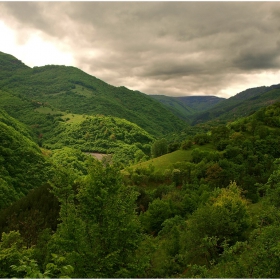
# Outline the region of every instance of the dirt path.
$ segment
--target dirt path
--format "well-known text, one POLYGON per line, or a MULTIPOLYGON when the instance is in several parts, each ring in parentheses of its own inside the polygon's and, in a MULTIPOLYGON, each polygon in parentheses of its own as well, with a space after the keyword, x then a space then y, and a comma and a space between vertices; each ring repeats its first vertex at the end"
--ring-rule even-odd
POLYGON ((86 154, 88 154, 94 157, 99 160, 101 160, 105 157, 112 156, 109 154, 95 153, 86 152, 86 154))

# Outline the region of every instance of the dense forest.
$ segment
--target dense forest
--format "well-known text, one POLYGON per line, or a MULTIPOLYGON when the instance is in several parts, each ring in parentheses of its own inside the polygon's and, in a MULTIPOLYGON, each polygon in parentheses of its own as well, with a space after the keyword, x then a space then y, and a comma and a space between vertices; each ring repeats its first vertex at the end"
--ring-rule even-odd
POLYGON ((49 66, 29 68, 12 56, 0 52, 0 267, 0 278, 226 278, 280 278, 280 209, 280 99, 279 85, 248 89, 226 100, 218 98, 156 98, 122 87, 114 87, 73 67, 49 66))

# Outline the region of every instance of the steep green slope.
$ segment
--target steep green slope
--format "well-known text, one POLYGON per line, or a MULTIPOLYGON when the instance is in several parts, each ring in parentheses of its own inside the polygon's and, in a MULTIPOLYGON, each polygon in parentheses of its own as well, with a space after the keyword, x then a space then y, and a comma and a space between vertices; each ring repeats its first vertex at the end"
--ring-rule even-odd
MULTIPOLYGON (((148 96, 140 92, 130 90, 124 87, 114 87, 76 68, 72 67, 48 65, 43 67, 24 68, 24 71, 16 71, 11 68, 9 78, 0 71, 0 82, 1 90, 14 95, 23 100, 28 99, 33 105, 38 107, 42 106, 49 107, 54 110, 66 111, 77 114, 100 114, 113 116, 126 119, 131 122, 135 123, 150 133, 158 136, 173 131, 178 131, 187 125, 162 105, 148 96)), ((9 58, 12 64, 13 59, 9 58)), ((1 57, 6 57, 3 53, 1 57)))
MULTIPOLYGON (((267 139, 270 133, 277 135, 277 139, 280 134, 279 132, 280 126, 280 102, 276 102, 273 104, 260 109, 249 116, 237 119, 229 124, 229 127, 237 131, 247 131, 254 135, 258 139, 267 139)), ((280 157, 280 150, 277 146, 277 152, 280 157)), ((272 140, 276 140, 275 138, 272 140)))
POLYGON ((76 122, 61 122, 56 128, 53 133, 53 137, 44 143, 49 147, 53 149, 61 148, 65 146, 71 146, 89 152, 111 152, 116 148, 120 147, 120 145, 125 144, 132 145, 136 143, 143 144, 149 144, 153 139, 148 133, 136 125, 127 121, 126 120, 112 117, 98 116, 81 118, 83 120, 76 122))
POLYGON ((93 152, 107 154, 112 154, 112 161, 127 164, 131 161, 138 161, 150 155, 151 145, 154 139, 151 135, 137 125, 126 120, 114 117, 98 116, 92 116, 72 115, 70 114, 64 117, 64 121, 61 121, 53 131, 53 136, 44 142, 44 147, 51 149, 60 149, 64 147, 70 147, 81 150, 85 152, 93 152))
POLYGON ((280 85, 274 85, 269 87, 259 87, 246 90, 228 99, 221 102, 209 110, 194 116, 193 124, 202 123, 210 120, 214 120, 218 119, 224 122, 233 120, 239 117, 242 117, 248 115, 261 108, 268 105, 280 100, 280 90, 279 92, 280 85))
POLYGON ((14 120, 4 112, 0 110, 0 171, 1 169, 0 178, 0 208, 6 207, 14 201, 26 194, 29 190, 39 186, 44 182, 46 182, 50 171, 49 166, 42 154, 38 146, 29 138, 28 132, 23 125, 14 120))
POLYGON ((173 170, 176 163, 183 162, 191 162, 192 160, 192 154, 193 150, 198 148, 203 151, 208 151, 210 152, 215 150, 214 146, 213 146, 209 144, 207 145, 200 146, 196 145, 193 145, 190 149, 186 150, 177 150, 173 152, 166 154, 156 158, 153 158, 149 160, 144 162, 138 163, 129 167, 130 169, 145 168, 149 168, 149 166, 153 166, 154 167, 156 172, 160 172, 164 173, 164 171, 169 169, 173 170))
POLYGON ((18 132, 22 135, 30 139, 32 139, 31 134, 32 132, 23 124, 17 121, 9 115, 3 110, 0 110, 0 122, 12 128, 18 132))
POLYGON ((57 121, 62 114, 51 110, 52 114, 41 113, 37 111, 38 105, 36 101, 23 97, 19 94, 15 94, 6 91, 0 90, 0 109, 4 109, 11 116, 16 119, 25 124, 30 128, 29 130, 32 137, 34 141, 41 143, 43 139, 47 138, 51 135, 54 128, 57 124, 57 121))
POLYGON ((20 61, 14 57, 10 55, 0 52, 0 70, 1 76, 2 78, 11 76, 11 73, 19 72, 22 70, 27 70, 28 68, 27 66, 20 61))

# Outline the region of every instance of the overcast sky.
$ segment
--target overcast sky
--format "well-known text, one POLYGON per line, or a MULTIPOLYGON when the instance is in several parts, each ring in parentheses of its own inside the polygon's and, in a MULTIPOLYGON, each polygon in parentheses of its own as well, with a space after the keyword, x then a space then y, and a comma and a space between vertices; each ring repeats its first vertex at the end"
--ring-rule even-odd
POLYGON ((214 95, 228 98, 245 89, 264 85, 268 86, 280 83, 280 2, 0 2, 0 51, 12 54, 30 67, 51 64, 60 64, 74 66, 114 86, 123 86, 149 94, 162 94, 172 96, 197 95, 214 95))

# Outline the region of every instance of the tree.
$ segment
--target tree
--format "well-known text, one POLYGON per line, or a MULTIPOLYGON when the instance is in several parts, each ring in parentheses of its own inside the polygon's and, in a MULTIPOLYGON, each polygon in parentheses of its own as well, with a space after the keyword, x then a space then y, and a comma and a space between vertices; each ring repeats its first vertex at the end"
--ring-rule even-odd
POLYGON ((154 158, 157 157, 158 157, 167 153, 168 145, 167 146, 167 141, 166 139, 162 139, 160 140, 156 140, 153 144, 151 148, 151 153, 154 158))
POLYGON ((80 278, 87 278, 136 277, 141 271, 143 264, 139 266, 134 256, 137 249, 142 239, 140 224, 137 219, 135 203, 137 194, 134 190, 123 185, 121 176, 116 167, 104 164, 96 160, 92 160, 88 171, 88 175, 82 180, 76 182, 78 186, 76 195, 61 179, 56 181, 54 188, 56 193, 62 203, 60 217, 62 221, 53 237, 52 244, 52 249, 53 253, 62 254, 66 256, 67 263, 75 267, 74 277, 80 278), (68 193, 67 197, 63 194, 68 193))
POLYGON ((230 131, 227 127, 223 125, 218 125, 220 126, 214 127, 212 128, 211 133, 211 137, 213 142, 217 144, 219 141, 228 139, 230 132, 230 131))
POLYGON ((37 263, 34 259, 30 259, 29 257, 25 256, 21 259, 20 260, 20 264, 18 265, 12 265, 11 267, 15 272, 23 274, 23 278, 59 278, 69 278, 69 276, 73 273, 74 269, 73 267, 69 265, 65 265, 65 259, 64 257, 60 257, 54 254, 52 255, 53 261, 53 262, 47 264, 45 269, 46 270, 42 272, 39 267, 37 263))
POLYGON ((179 149, 180 147, 180 143, 178 142, 173 142, 169 144, 168 147, 168 153, 170 153, 179 149))
POLYGON ((211 139, 209 135, 205 134, 197 134, 196 136, 195 134, 194 141, 197 145, 203 145, 210 142, 210 138, 211 139))
POLYGON ((181 145, 181 149, 186 150, 190 149, 193 144, 191 140, 186 140, 182 142, 181 145))
POLYGON ((23 241, 18 231, 12 231, 9 233, 3 233, 2 236, 0 244, 0 277, 3 278, 22 277, 22 274, 16 273, 11 267, 11 265, 19 264, 20 260, 23 256, 23 241))
POLYGON ((172 208, 172 206, 169 200, 163 200, 159 198, 155 199, 153 202, 149 204, 149 207, 147 211, 142 214, 141 215, 141 220, 145 229, 150 233, 151 233, 155 235, 162 229, 162 224, 165 220, 174 216, 174 212, 172 208))
POLYGON ((209 266, 212 260, 216 260, 223 251, 223 244, 226 242, 231 245, 235 244, 238 241, 244 240, 246 230, 250 227, 250 219, 247 208, 247 202, 241 195, 241 190, 237 187, 236 183, 231 183, 227 188, 221 189, 216 197, 212 197, 205 206, 199 207, 192 215, 188 221, 188 227, 186 243, 187 256, 189 260, 202 261, 209 266))
POLYGON ((210 183, 210 185, 213 185, 217 187, 221 187, 220 180, 221 182, 221 175, 222 169, 219 165, 218 163, 214 163, 214 164, 209 166, 206 172, 207 178, 206 176, 206 181, 210 183))

